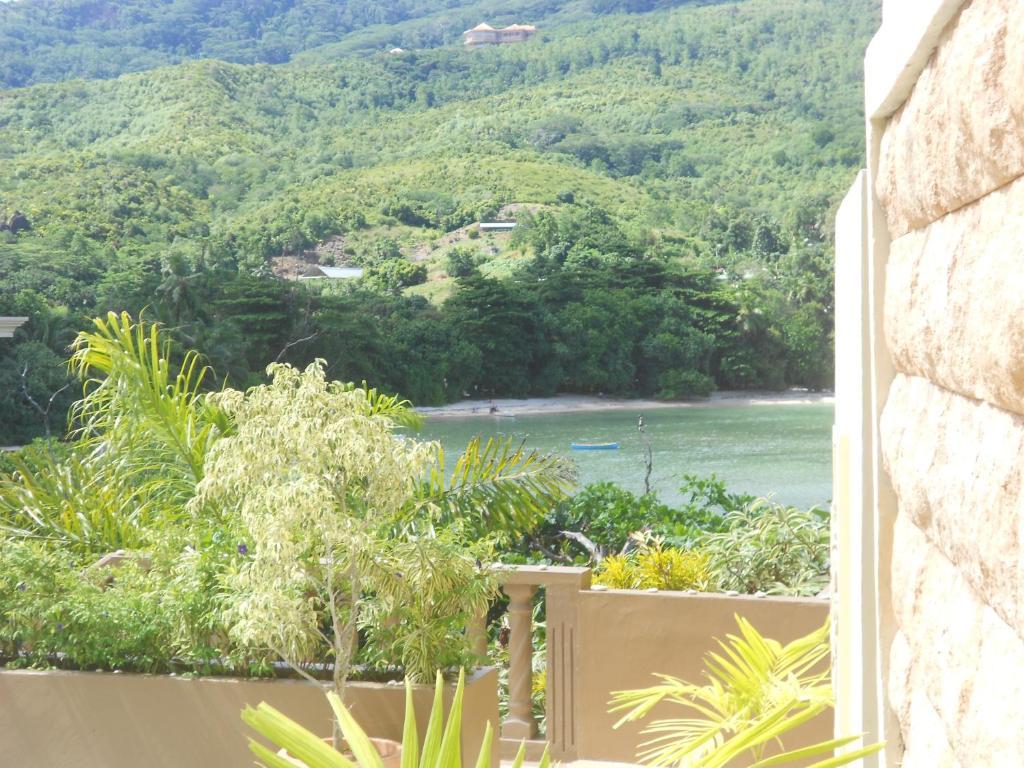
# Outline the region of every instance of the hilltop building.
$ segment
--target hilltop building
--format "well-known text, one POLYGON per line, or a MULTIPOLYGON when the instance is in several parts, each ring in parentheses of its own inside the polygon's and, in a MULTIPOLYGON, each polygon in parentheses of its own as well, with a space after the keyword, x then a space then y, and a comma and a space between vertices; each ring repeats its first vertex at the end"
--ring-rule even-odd
POLYGON ((23 324, 27 321, 28 317, 0 317, 0 338, 9 338, 13 337, 15 331, 23 324))
POLYGON ((344 280, 361 278, 364 274, 364 269, 356 267, 339 267, 316 265, 316 269, 321 273, 318 275, 302 275, 297 278, 300 280, 318 280, 322 279, 335 280, 344 280))
POLYGON ((524 42, 530 39, 537 31, 536 26, 515 24, 501 29, 497 29, 485 23, 481 23, 472 29, 464 32, 464 43, 467 47, 474 48, 489 45, 497 45, 524 42))

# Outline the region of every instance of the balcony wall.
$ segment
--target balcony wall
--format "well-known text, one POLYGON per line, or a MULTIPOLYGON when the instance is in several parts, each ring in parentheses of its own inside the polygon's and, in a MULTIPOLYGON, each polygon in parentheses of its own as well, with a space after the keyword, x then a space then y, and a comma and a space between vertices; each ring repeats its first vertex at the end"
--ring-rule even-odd
MULTIPOLYGON (((253 734, 240 720, 242 708, 265 701, 312 731, 330 736, 333 715, 323 692, 307 682, 294 680, 266 681, 219 678, 189 679, 169 676, 57 671, 0 670, 0 766, 99 768, 251 768, 256 762, 246 745, 253 734)), ((368 683, 350 683, 345 698, 356 718, 371 736, 401 740, 404 717, 404 686, 368 683)), ((497 671, 489 667, 468 679, 465 693, 462 750, 474 762, 487 724, 498 721, 497 671)), ((433 696, 433 687, 420 687, 414 692, 419 734, 423 738, 433 696)), ((448 707, 455 689, 449 685, 444 700, 448 707)), ((498 751, 495 743, 491 766, 498 766, 498 751)))
MULTIPOLYGON (((554 760, 569 762, 579 759, 636 763, 639 745, 648 738, 641 734, 642 723, 614 727, 621 715, 608 714, 609 701, 615 691, 650 687, 658 682, 656 675, 668 675, 696 683, 706 681, 704 655, 719 648, 717 640, 738 632, 736 616, 747 618, 764 636, 787 643, 822 626, 830 612, 828 599, 738 596, 724 594, 591 589, 589 569, 572 567, 520 566, 503 570, 500 577, 509 596, 509 714, 502 727, 504 757, 513 757, 523 739, 528 739, 528 755, 538 758, 544 748, 531 712, 532 667, 531 623, 534 595, 543 588, 546 612, 546 735, 554 760)), ((831 711, 809 723, 785 740, 789 749, 829 740, 832 730, 831 711)), ((677 706, 660 705, 651 717, 693 715, 677 706)))
MULTIPOLYGON (((704 655, 719 648, 714 639, 737 633, 736 615, 749 620, 764 636, 787 643, 822 626, 829 612, 827 599, 772 598, 678 593, 642 593, 621 591, 581 592, 579 628, 580 636, 579 680, 578 695, 584 706, 580 720, 578 758, 637 763, 637 745, 649 738, 641 735, 641 725, 632 723, 613 728, 621 714, 609 714, 607 704, 613 691, 648 687, 657 683, 656 674, 664 674, 695 682, 704 682, 704 655)), ((791 735, 790 748, 831 739, 833 719, 829 711, 791 735)), ((689 716, 686 709, 662 703, 648 718, 689 716)))

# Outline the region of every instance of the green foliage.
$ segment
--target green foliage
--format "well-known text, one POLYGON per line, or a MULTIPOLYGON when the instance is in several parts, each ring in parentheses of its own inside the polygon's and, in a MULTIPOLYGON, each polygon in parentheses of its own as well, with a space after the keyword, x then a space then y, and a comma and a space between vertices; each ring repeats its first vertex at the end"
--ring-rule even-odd
POLYGON ((158 326, 113 315, 96 321, 97 332, 80 336, 70 364, 85 380, 84 396, 74 407, 73 443, 36 445, 9 458, 13 473, 0 479, 0 649, 20 662, 148 670, 225 668, 264 673, 275 654, 287 660, 299 675, 311 677, 304 665, 333 658, 336 684, 341 685, 353 660, 404 670, 411 679, 472 661, 464 631, 469 619, 484 612, 496 589, 487 567, 493 556, 489 535, 520 535, 548 505, 559 502, 573 481, 569 463, 502 442, 473 443, 446 480, 441 449, 396 431, 417 428, 421 422, 405 400, 368 388, 328 380, 319 360, 303 372, 282 363, 270 367, 272 382, 243 392, 226 388, 215 395, 199 391, 203 373, 194 350, 177 359, 158 326), (126 563, 107 571, 94 566, 99 558, 119 548, 126 563))
POLYGON ((536 548, 538 544, 552 553, 571 558, 584 551, 587 559, 600 559, 606 555, 622 551, 633 533, 653 529, 661 522, 671 518, 673 510, 658 501, 654 494, 637 496, 610 482, 589 484, 570 498, 557 505, 546 517, 542 525, 532 535, 530 545, 536 548), (596 551, 586 551, 583 541, 565 536, 564 531, 581 534, 596 551))
POLYGON ((136 487, 125 478, 106 467, 102 459, 79 449, 63 457, 44 450, 10 458, 15 470, 10 477, 0 479, 0 529, 5 535, 31 539, 39 538, 62 543, 82 554, 99 554, 119 549, 139 547, 145 541, 145 529, 154 510, 136 503, 136 487))
POLYGON ((641 580, 635 549, 638 542, 653 542, 671 558, 692 552, 707 563, 708 578, 696 579, 710 588, 752 593, 815 595, 827 585, 829 570, 829 529, 827 512, 814 508, 806 511, 773 503, 770 499, 729 492, 719 478, 686 475, 680 491, 688 498, 678 509, 661 503, 655 494, 637 496, 608 482, 589 485, 554 508, 538 527, 520 542, 518 551, 524 557, 564 563, 590 563, 599 568, 600 582, 618 588, 637 588, 641 580))
POLYGON ((731 493, 723 482, 713 474, 707 477, 685 475, 679 492, 688 496, 686 503, 668 519, 658 531, 673 545, 682 548, 690 548, 704 542, 706 535, 724 530, 727 516, 745 508, 755 501, 755 496, 743 493, 731 493))
MULTIPOLYGON (((289 756, 312 768, 383 768, 380 756, 372 742, 336 694, 329 692, 327 696, 350 754, 346 756, 325 743, 323 739, 307 730, 264 702, 255 707, 247 706, 240 716, 247 725, 274 745, 286 750, 289 756)), ((465 680, 465 673, 461 670, 451 706, 446 719, 444 703, 444 681, 439 671, 436 677, 434 698, 421 750, 418 736, 411 684, 407 683, 405 719, 403 730, 401 768, 462 768, 464 763, 460 747, 465 680)), ((276 754, 259 742, 250 738, 250 749, 262 764, 272 768, 293 768, 293 763, 276 754)), ((490 764, 493 734, 492 726, 488 723, 475 763, 476 768, 485 768, 490 764)), ((511 764, 511 768, 522 768, 525 758, 525 743, 511 764)), ((538 768, 548 768, 551 762, 546 748, 538 768)))
POLYGON ((563 500, 575 483, 575 468, 571 462, 560 457, 526 450, 524 443, 518 443, 513 439, 499 440, 490 438, 484 443, 476 436, 467 445, 457 460, 450 476, 446 472, 444 451, 438 447, 434 463, 428 467, 417 493, 416 506, 430 508, 443 520, 457 520, 478 536, 497 534, 504 538, 519 536, 531 532, 538 524, 547 509, 563 500))
POLYGON ((158 672, 168 672, 186 669, 230 671, 236 661, 247 672, 245 662, 231 655, 214 618, 219 610, 217 584, 207 562, 196 554, 184 556, 176 562, 144 563, 131 558, 117 567, 100 568, 90 564, 85 568, 71 552, 34 540, 1 539, 0 550, 0 654, 20 665, 46 666, 57 663, 66 668, 158 672))
POLYGON ((435 669, 448 654, 464 658, 465 638, 450 631, 452 623, 483 611, 494 589, 478 559, 484 552, 450 532, 438 539, 428 518, 408 518, 416 502, 417 480, 438 450, 435 445, 395 436, 393 417, 407 411, 407 403, 388 399, 382 408, 372 392, 327 381, 322 366, 315 363, 302 372, 285 365, 272 366, 272 382, 244 393, 228 390, 216 397, 216 404, 232 417, 236 430, 215 446, 189 510, 197 516, 214 514, 235 520, 247 550, 242 566, 228 579, 230 632, 241 646, 275 653, 305 677, 304 665, 331 655, 335 687, 342 688, 357 652, 358 630, 367 629, 386 644, 375 652, 416 676, 435 669), (389 631, 382 626, 402 609, 433 625, 389 631), (403 535, 410 524, 417 525, 419 549, 403 535), (415 592, 420 602, 403 603, 415 592))
POLYGON ((477 259, 474 253, 471 249, 463 247, 451 248, 446 257, 446 270, 449 276, 456 278, 462 278, 469 277, 476 273, 478 264, 477 259))
POLYGON ((179 517, 202 474, 205 458, 212 445, 230 426, 221 413, 202 404, 201 384, 205 373, 195 352, 187 352, 179 362, 173 359, 170 342, 154 323, 134 323, 127 314, 111 315, 94 320, 96 331, 79 333, 68 365, 83 380, 84 395, 72 408, 74 445, 69 451, 37 450, 12 459, 16 472, 9 478, 0 478, 0 525, 8 534, 59 541, 81 553, 103 554, 117 549, 138 547, 147 542, 146 531, 179 517))
POLYGON ((424 536, 398 541, 375 558, 371 580, 373 597, 368 603, 362 627, 366 633, 364 661, 375 667, 402 668, 408 681, 427 682, 437 669, 452 669, 476 663, 466 643, 466 627, 478 616, 485 612, 496 593, 495 583, 482 572, 482 563, 493 562, 494 556, 487 544, 470 542, 450 530, 441 530, 434 536, 424 536))
POLYGON ((713 585, 707 556, 699 552, 680 550, 666 545, 662 539, 655 537, 645 539, 641 537, 637 547, 626 554, 608 556, 601 561, 594 573, 594 582, 614 589, 707 590, 713 585))
POLYGON ((829 577, 830 536, 827 513, 815 508, 805 511, 773 503, 767 499, 757 499, 743 508, 725 515, 724 530, 704 537, 701 548, 709 557, 712 570, 721 587, 747 593, 759 591, 775 594, 815 595, 827 586, 829 577))
POLYGON ((96 570, 83 576, 54 553, 34 543, 4 543, 0 545, 3 571, 0 593, 4 597, 3 647, 14 656, 27 649, 23 662, 44 663, 59 652, 72 667, 107 669, 131 668, 140 671, 165 670, 169 668, 174 646, 168 612, 161 604, 160 585, 131 563, 119 568, 116 579, 107 585, 107 570, 96 570))
POLYGON ((232 2, 199 8, 108 0, 109 15, 42 2, 0 4, 0 78, 13 85, 77 74, 109 75, 196 56, 266 62, 340 38, 286 66, 243 66, 205 59, 104 81, 82 80, 7 91, 0 103, 0 212, 19 226, 0 232, 0 312, 33 318, 14 340, 0 343, 0 443, 20 443, 58 429, 71 398, 66 390, 41 412, 66 381, 56 360, 90 315, 148 307, 184 346, 203 349, 214 369, 238 386, 257 384, 271 360, 303 367, 323 356, 336 378, 368 381, 428 404, 475 394, 543 394, 570 389, 638 396, 689 397, 717 388, 828 386, 831 378, 832 252, 827 220, 863 154, 859 55, 878 19, 874 0, 715 3, 563 4, 437 4, 416 0, 369 12, 362 4, 239 7, 232 2), (284 282, 284 263, 330 237, 354 255, 378 238, 392 238, 417 259, 379 267, 361 289, 284 282), (439 272, 446 247, 430 248, 442 231, 476 221, 510 202, 523 230, 513 244, 483 237, 483 257, 502 264, 501 286, 455 285, 439 272), (543 40, 468 53, 459 46, 432 48, 488 15, 521 14, 541 23, 543 40), (424 248, 429 281, 411 289, 452 304, 443 311, 405 294, 421 279, 424 248), (391 47, 400 38, 407 55, 360 55, 391 47), (482 322, 491 302, 500 322, 482 322))
POLYGON ((365 279, 373 286, 379 290, 387 292, 399 293, 402 289, 421 284, 427 280, 427 269, 425 265, 412 263, 398 258, 377 263, 366 270, 365 279))
POLYGON ((752 767, 807 765, 807 758, 820 758, 811 768, 829 768, 851 764, 879 750, 883 745, 873 745, 833 757, 834 751, 858 741, 859 737, 840 738, 788 751, 784 741, 791 731, 834 706, 829 678, 829 624, 786 645, 763 637, 748 621, 736 616, 741 635, 728 635, 727 642, 719 641, 721 652, 706 654, 705 665, 710 682, 702 686, 661 674, 662 683, 651 688, 614 693, 612 712, 626 712, 618 724, 642 720, 661 702, 686 708, 688 717, 655 720, 643 732, 653 738, 642 745, 641 757, 647 765, 721 768, 740 758, 752 767))
POLYGON ((706 374, 698 371, 692 371, 669 370, 659 375, 656 397, 663 400, 682 400, 704 398, 708 397, 715 389, 714 380, 706 374))
POLYGON ((706 534, 724 530, 726 515, 744 508, 755 499, 750 495, 729 493, 723 482, 714 476, 703 478, 687 475, 680 491, 689 497, 681 508, 673 508, 660 502, 654 493, 638 496, 610 482, 590 484, 552 509, 522 545, 524 554, 537 554, 563 562, 598 562, 607 556, 624 552, 636 534, 663 537, 669 545, 678 549, 691 549, 703 542, 706 534))
POLYGON ((129 456, 134 466, 121 468, 130 479, 142 486, 147 494, 163 504, 182 504, 202 477, 205 458, 226 424, 216 409, 204 408, 201 399, 205 370, 196 351, 187 351, 177 366, 172 360, 171 342, 154 323, 136 322, 126 313, 109 313, 106 319, 96 318, 94 332, 81 332, 76 339, 68 366, 84 381, 84 395, 72 409, 76 435, 85 447, 129 456))

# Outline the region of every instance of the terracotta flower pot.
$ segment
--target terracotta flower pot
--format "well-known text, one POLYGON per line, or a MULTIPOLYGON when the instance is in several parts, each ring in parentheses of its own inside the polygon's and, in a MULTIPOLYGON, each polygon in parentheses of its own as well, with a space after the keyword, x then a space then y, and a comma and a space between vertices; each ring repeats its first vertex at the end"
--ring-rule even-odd
MULTIPOLYGON (((396 741, 378 738, 371 738, 370 740, 378 752, 385 768, 400 768, 401 762, 402 745, 396 741)), ((287 750, 281 748, 277 754, 289 762, 302 768, 307 768, 306 763, 288 754, 287 750)), ((355 761, 354 756, 347 750, 347 743, 343 743, 342 754, 350 760, 355 761)), ((332 742, 331 737, 326 737, 322 740, 331 746, 332 742)))

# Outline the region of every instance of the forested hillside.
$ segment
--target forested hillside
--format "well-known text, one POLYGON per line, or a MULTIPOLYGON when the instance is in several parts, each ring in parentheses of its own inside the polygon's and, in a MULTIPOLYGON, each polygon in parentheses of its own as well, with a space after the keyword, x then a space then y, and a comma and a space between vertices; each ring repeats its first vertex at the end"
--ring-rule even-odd
POLYGON ((284 63, 297 53, 333 43, 332 56, 344 50, 368 51, 399 46, 423 48, 458 42, 462 32, 485 18, 504 25, 527 18, 550 27, 621 11, 636 13, 683 4, 698 5, 721 0, 418 0, 212 0, 4 0, 0 2, 0 86, 14 87, 75 77, 103 78, 198 58, 214 58, 237 63, 284 63))
MULTIPOLYGON (((876 0, 750 0, 625 12, 617 3, 547 4, 553 23, 528 44, 471 52, 454 45, 390 55, 359 50, 381 30, 369 27, 373 9, 398 13, 394 34, 418 35, 443 3, 414 0, 403 4, 328 4, 354 15, 330 34, 366 29, 277 65, 195 61, 106 80, 75 80, 0 92, 0 313, 33 317, 13 342, 0 344, 0 445, 61 429, 70 389, 48 399, 63 386, 62 350, 89 316, 111 309, 141 311, 168 324, 180 341, 205 351, 218 376, 238 385, 257 380, 268 361, 326 359, 335 378, 362 379, 425 403, 476 395, 520 395, 572 391, 685 398, 719 387, 829 386, 831 381, 831 212, 862 158, 861 56, 878 16, 876 0), (363 265, 366 277, 346 283, 282 280, 283 263, 315 261, 363 265), (473 224, 503 211, 521 223, 514 235, 477 237, 473 224)), ((24 0, 0 8, 0 36, 16 16, 35 72, 26 81, 83 73, 101 76, 200 54, 256 61, 270 21, 301 11, 321 19, 315 4, 267 4, 258 29, 231 52, 215 32, 228 26, 209 14, 239 6, 205 5, 178 25, 203 42, 175 47, 141 38, 139 61, 104 55, 108 69, 57 65, 53 47, 31 39, 46 3, 24 0)), ((332 27, 300 21, 287 54, 325 42, 309 30, 332 27)), ((65 38, 96 52, 90 25, 78 25, 65 38)), ((146 5, 132 19, 176 9, 171 3, 146 5)))

